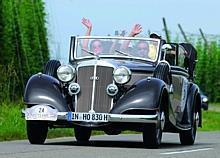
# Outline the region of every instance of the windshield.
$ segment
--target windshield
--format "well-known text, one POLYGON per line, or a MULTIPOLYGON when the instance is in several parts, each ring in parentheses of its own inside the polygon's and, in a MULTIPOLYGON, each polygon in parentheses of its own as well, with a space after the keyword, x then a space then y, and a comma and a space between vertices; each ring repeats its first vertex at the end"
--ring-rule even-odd
POLYGON ((121 57, 138 58, 146 60, 155 61, 157 60, 159 49, 159 40, 155 39, 145 38, 136 38, 114 37, 88 37, 84 36, 86 37, 77 37, 74 53, 74 58, 77 59, 81 59, 91 57, 121 57))

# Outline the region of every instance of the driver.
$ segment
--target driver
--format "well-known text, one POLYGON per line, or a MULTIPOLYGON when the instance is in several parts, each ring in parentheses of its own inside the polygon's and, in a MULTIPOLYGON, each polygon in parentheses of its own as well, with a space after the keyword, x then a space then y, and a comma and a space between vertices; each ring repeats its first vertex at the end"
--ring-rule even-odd
POLYGON ((136 55, 137 53, 138 57, 148 58, 149 46, 147 42, 143 40, 141 40, 137 43, 136 47, 137 51, 136 55))

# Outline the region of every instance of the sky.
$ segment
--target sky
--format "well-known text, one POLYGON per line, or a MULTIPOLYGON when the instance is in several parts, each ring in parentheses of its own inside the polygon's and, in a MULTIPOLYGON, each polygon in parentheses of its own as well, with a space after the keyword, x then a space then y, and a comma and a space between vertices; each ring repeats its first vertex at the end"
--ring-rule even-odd
POLYGON ((114 35, 115 30, 130 32, 131 29, 134 24, 138 23, 142 25, 143 30, 141 34, 142 36, 147 35, 148 31, 156 32, 164 36, 162 18, 165 17, 168 28, 171 33, 172 38, 175 38, 180 32, 178 26, 180 23, 184 31, 188 33, 199 34, 199 28, 201 28, 205 34, 214 34, 220 35, 220 0, 44 0, 46 9, 46 17, 48 32, 49 45, 51 54, 51 58, 58 59, 62 61, 67 60, 69 51, 70 36, 75 35, 85 35, 86 28, 82 25, 81 21, 83 17, 90 19, 93 25, 92 35, 107 35, 109 34, 114 35))

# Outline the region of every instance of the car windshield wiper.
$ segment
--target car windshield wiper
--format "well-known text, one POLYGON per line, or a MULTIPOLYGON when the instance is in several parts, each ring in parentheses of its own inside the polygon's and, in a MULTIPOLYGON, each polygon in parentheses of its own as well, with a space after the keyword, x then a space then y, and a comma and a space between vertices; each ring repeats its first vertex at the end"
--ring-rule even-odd
POLYGON ((89 54, 97 57, 98 58, 100 57, 93 52, 83 48, 81 48, 82 50, 89 54))
POLYGON ((132 57, 133 56, 125 52, 115 49, 115 52, 119 53, 123 55, 132 57))

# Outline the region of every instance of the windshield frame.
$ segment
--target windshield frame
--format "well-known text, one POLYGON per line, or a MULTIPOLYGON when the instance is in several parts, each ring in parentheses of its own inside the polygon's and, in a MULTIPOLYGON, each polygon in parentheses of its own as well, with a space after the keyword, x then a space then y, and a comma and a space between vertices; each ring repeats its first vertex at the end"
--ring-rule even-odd
POLYGON ((145 40, 155 42, 157 42, 157 45, 156 45, 158 49, 157 50, 155 59, 150 59, 139 57, 134 56, 116 55, 111 54, 109 55, 99 55, 99 60, 100 58, 107 59, 112 59, 110 58, 117 59, 122 59, 129 60, 133 59, 136 60, 140 60, 148 62, 152 62, 154 63, 159 60, 160 54, 160 48, 161 40, 159 39, 150 38, 136 37, 130 37, 112 36, 72 36, 71 39, 69 57, 69 61, 79 61, 93 59, 98 57, 96 56, 90 56, 80 57, 76 57, 76 53, 78 45, 78 40, 87 39, 101 39, 120 40, 145 40))

